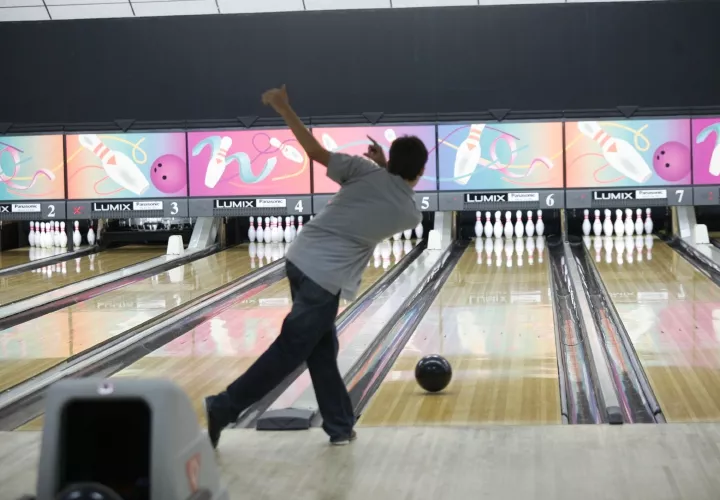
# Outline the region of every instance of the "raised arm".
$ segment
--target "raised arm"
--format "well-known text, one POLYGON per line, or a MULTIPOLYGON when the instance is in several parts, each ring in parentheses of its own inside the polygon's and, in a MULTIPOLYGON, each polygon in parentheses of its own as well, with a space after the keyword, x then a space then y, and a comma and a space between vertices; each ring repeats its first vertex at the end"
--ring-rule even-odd
POLYGON ((327 166, 330 159, 330 153, 323 147, 306 127, 290 105, 285 84, 279 89, 272 89, 265 92, 262 96, 262 102, 266 105, 271 106, 284 120, 308 156, 315 162, 327 166))

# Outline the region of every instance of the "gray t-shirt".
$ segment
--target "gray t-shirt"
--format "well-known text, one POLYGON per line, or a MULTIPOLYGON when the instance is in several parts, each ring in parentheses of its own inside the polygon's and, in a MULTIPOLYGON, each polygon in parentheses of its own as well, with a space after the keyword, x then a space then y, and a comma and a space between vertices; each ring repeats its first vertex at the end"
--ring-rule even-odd
POLYGON ((376 245, 393 234, 415 227, 421 221, 422 215, 415 205, 413 189, 399 176, 393 175, 367 158, 336 153, 331 153, 326 175, 342 187, 328 204, 314 219, 304 226, 303 230, 289 247, 286 258, 317 284, 334 294, 341 292, 342 298, 351 299, 356 296, 363 273, 376 245))

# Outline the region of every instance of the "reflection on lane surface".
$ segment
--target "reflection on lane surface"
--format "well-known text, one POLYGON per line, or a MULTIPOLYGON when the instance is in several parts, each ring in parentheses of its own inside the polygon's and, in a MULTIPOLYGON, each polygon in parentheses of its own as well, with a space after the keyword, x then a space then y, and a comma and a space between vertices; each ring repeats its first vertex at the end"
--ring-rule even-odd
POLYGON ((651 248, 651 260, 648 260, 648 244, 639 253, 636 246, 632 259, 628 259, 628 246, 624 240, 624 248, 618 248, 620 239, 614 237, 610 257, 595 263, 605 286, 636 351, 666 418, 670 422, 697 421, 720 421, 720 289, 663 242, 654 239, 651 248))
POLYGON ((463 425, 483 423, 531 423, 560 422, 560 407, 553 313, 544 245, 544 240, 534 239, 529 254, 528 245, 530 239, 519 240, 480 241, 466 250, 424 318, 362 414, 360 425, 463 425), (453 381, 443 392, 432 395, 425 393, 415 382, 414 369, 418 360, 426 354, 442 354, 453 365, 453 381), (515 254, 516 245, 522 253, 521 262, 510 254, 510 246, 515 254))
POLYGON ((5 277, 0 277, 0 305, 4 305, 100 275, 118 270, 163 255, 167 249, 160 246, 131 246, 107 250, 94 254, 87 255, 5 277))
POLYGON ((167 311, 244 275, 250 271, 248 247, 240 247, 212 255, 62 309, 4 330, 0 332, 0 390, 4 390, 65 360, 70 356, 77 354, 160 315, 167 311))

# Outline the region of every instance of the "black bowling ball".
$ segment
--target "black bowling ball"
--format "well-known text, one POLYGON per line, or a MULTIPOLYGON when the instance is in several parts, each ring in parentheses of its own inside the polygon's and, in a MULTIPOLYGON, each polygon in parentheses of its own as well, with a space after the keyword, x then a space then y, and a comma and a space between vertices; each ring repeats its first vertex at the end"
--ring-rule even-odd
POLYGON ((439 355, 428 355, 419 360, 415 369, 415 378, 419 385, 425 390, 429 392, 438 392, 443 390, 450 382, 452 378, 452 368, 449 362, 443 357, 439 355))

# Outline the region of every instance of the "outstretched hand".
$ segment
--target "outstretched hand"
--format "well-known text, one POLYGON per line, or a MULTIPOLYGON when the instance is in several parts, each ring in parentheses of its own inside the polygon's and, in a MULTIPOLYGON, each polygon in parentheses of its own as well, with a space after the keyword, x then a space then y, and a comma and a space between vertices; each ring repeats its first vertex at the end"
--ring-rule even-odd
POLYGON ((368 147, 368 151, 363 155, 370 159, 382 167, 387 167, 387 162, 382 148, 371 136, 367 136, 371 143, 368 147))
POLYGON ((271 106, 274 109, 279 112, 283 109, 289 107, 289 100, 286 88, 287 87, 283 84, 281 88, 276 88, 268 90, 262 94, 262 100, 263 104, 271 106))

